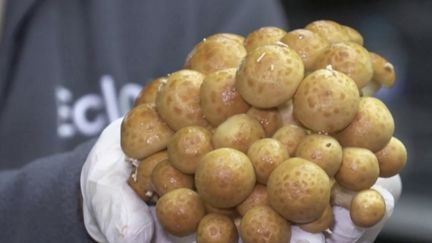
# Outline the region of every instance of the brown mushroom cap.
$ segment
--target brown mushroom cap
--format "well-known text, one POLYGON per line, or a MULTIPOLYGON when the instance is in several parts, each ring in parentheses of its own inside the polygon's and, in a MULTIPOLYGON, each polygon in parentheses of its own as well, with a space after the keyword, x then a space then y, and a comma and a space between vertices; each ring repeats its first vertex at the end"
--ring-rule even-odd
POLYGON ((331 227, 334 221, 332 208, 329 204, 324 211, 320 218, 312 222, 305 224, 299 224, 300 228, 308 232, 315 233, 319 233, 331 227))
POLYGON ((372 79, 376 82, 386 87, 391 87, 395 84, 396 76, 395 71, 393 65, 389 62, 383 57, 376 53, 370 51, 370 55, 373 67, 373 75, 372 79))
POLYGON ((306 135, 306 130, 299 126, 291 124, 288 124, 278 129, 275 133, 272 138, 277 140, 279 141, 284 145, 288 152, 289 156, 291 156, 295 155, 298 145, 301 141, 306 135))
POLYGON ((286 46, 278 45, 266 45, 255 49, 249 52, 240 66, 236 78, 236 88, 243 98, 250 104, 259 108, 269 108, 278 106, 286 102, 292 97, 304 75, 304 68, 302 60, 295 51, 286 46))
POLYGON ((347 147, 343 149, 343 157, 342 164, 339 169, 335 176, 337 183, 346 188, 351 190, 358 191, 370 188, 376 181, 379 175, 379 170, 378 161, 376 157, 370 150, 362 148, 347 147))
POLYGON ((237 216, 238 218, 238 213, 235 208, 236 207, 228 208, 219 208, 215 207, 208 203, 204 201, 204 206, 206 210, 206 213, 211 214, 218 214, 226 216, 232 219, 235 219, 237 216))
POLYGON ((352 42, 343 42, 341 43, 332 44, 321 56, 316 62, 315 69, 324 68, 330 65, 333 69, 341 72, 345 74, 351 78, 356 84, 360 88, 364 87, 367 83, 371 81, 373 74, 373 68, 372 63, 369 52, 362 46, 356 43, 352 42))
POLYGON ((346 42, 350 40, 350 38, 345 28, 337 22, 329 20, 319 20, 311 22, 304 28, 318 34, 325 39, 330 43, 333 44, 333 43, 346 42))
POLYGON ((276 131, 278 129, 282 126, 282 122, 280 114, 278 110, 279 109, 274 108, 268 109, 260 109, 253 107, 251 107, 247 112, 247 114, 254 118, 260 123, 264 130, 267 137, 272 136, 276 131))
POLYGON ((244 42, 244 45, 247 51, 249 52, 258 47, 266 45, 275 44, 279 42, 279 41, 286 33, 285 31, 279 28, 275 27, 262 27, 250 33, 246 38, 244 42))
POLYGON ((373 97, 362 97, 360 100, 358 111, 353 121, 344 129, 337 134, 335 136, 341 144, 342 146, 359 147, 366 148, 374 152, 378 151, 384 147, 390 140, 393 135, 395 124, 392 115, 384 103, 378 99, 373 97))
POLYGON ((270 205, 280 214, 285 218, 292 222, 299 223, 308 223, 318 219, 322 214, 329 203, 330 197, 330 181, 324 170, 314 163, 300 158, 290 158, 278 166, 272 173, 269 178, 267 185, 268 197, 270 205))
POLYGON ((240 225, 240 236, 244 243, 263 242, 285 243, 290 241, 291 235, 291 227, 289 223, 282 217, 270 207, 266 206, 260 206, 253 208, 246 213, 242 219, 240 225))
POLYGON ((206 40, 218 39, 222 38, 226 38, 231 39, 238 42, 238 43, 243 45, 245 38, 242 36, 238 34, 230 33, 219 33, 206 37, 206 40))
POLYGON ((219 148, 221 149, 216 149, 206 154, 199 163, 195 173, 195 185, 200 196, 208 203, 215 207, 222 208, 226 208, 233 207, 245 200, 252 191, 255 185, 256 180, 254 170, 252 164, 247 156, 241 152, 237 150, 229 148, 219 148))
POLYGON ((252 143, 266 136, 262 127, 257 120, 246 114, 238 114, 229 118, 218 126, 215 131, 212 138, 213 147, 218 148, 227 147, 236 149, 244 153, 246 153, 252 143))
POLYGON ((269 176, 276 167, 284 161, 289 158, 289 154, 285 146, 279 141, 275 139, 269 138, 265 138, 255 141, 249 148, 247 154, 253 165, 256 174, 256 178, 259 183, 266 184, 269 176))
POLYGON ((177 131, 168 143, 167 148, 169 159, 173 166, 182 172, 188 174, 192 174, 195 172, 197 165, 199 161, 206 153, 210 152, 213 148, 211 142, 211 133, 206 129, 202 127, 196 126, 187 126, 189 127, 184 127, 177 131))
POLYGON ((166 146, 170 138, 174 132, 170 129, 166 123, 160 118, 153 105, 149 104, 142 104, 129 111, 124 118, 121 125, 121 147, 124 153, 129 157, 136 159, 142 159, 156 152, 163 150, 166 146))
POLYGON ((128 181, 129 186, 146 202, 150 201, 150 200, 153 195, 154 188, 151 181, 151 175, 154 168, 161 162, 168 159, 168 154, 165 150, 154 154, 140 161, 138 167, 135 169, 138 171, 132 173, 129 178, 128 181))
POLYGON ((380 193, 372 189, 368 189, 370 190, 365 190, 358 193, 354 197, 351 204, 350 215, 352 220, 355 225, 362 227, 370 227, 374 225, 380 221, 384 217, 386 208, 384 200, 380 193))
POLYGON ((306 159, 315 163, 325 170, 329 177, 333 177, 339 169, 341 165, 342 161, 342 148, 335 138, 329 136, 317 134, 312 134, 303 138, 299 144, 296 151, 296 156, 306 159))
POLYGON ((355 29, 349 26, 343 25, 342 26, 345 30, 350 40, 351 41, 356 43, 360 45, 362 45, 364 44, 364 40, 362 35, 355 29))
POLYGON ((140 92, 135 100, 134 106, 136 107, 137 106, 141 104, 147 104, 145 103, 155 104, 156 100, 157 94, 161 86, 167 81, 167 77, 160 77, 158 78, 153 80, 148 83, 140 92))
POLYGON ((250 107, 237 91, 235 87, 235 78, 237 69, 231 68, 233 69, 225 69, 211 73, 205 77, 200 89, 200 102, 202 111, 207 120, 214 126, 217 126, 231 116, 236 114, 245 113, 250 107))
POLYGON ((179 188, 167 193, 159 199, 156 205, 156 211, 158 220, 165 230, 174 235, 179 236, 185 236, 194 232, 195 232, 201 219, 205 216, 205 210, 201 198, 195 191, 185 188, 179 188))
POLYGON ((267 189, 264 185, 256 184, 253 191, 252 192, 241 204, 237 205, 236 209, 241 216, 243 216, 251 209, 258 206, 269 206, 267 193, 267 189))
POLYGON ((403 143, 399 139, 392 137, 388 144, 382 149, 375 153, 378 160, 380 171, 380 177, 390 177, 395 175, 399 173, 404 167, 406 163, 407 159, 407 151, 403 143))
POLYGON ((341 130, 350 124, 357 113, 360 99, 358 88, 352 79, 340 72, 329 69, 320 69, 308 75, 300 84, 294 97, 294 115, 303 125, 312 130, 318 132, 326 132, 330 133, 341 130))
POLYGON ((319 35, 309 30, 303 29, 297 29, 287 33, 281 40, 281 42, 287 44, 291 48, 297 52, 301 58, 304 64, 306 70, 313 70, 315 63, 318 59, 330 45, 326 40, 319 35))
POLYGON ((208 126, 208 123, 201 110, 200 101, 200 87, 205 76, 198 72, 190 70, 181 70, 171 74, 168 78, 167 82, 163 85, 158 93, 156 100, 156 107, 159 114, 168 124, 172 129, 177 130, 186 126, 196 125, 204 127, 208 126))
POLYGON ((203 217, 199 224, 197 229, 196 236, 197 243, 236 243, 238 240, 238 234, 237 229, 234 223, 231 219, 226 216, 218 214, 208 214, 203 217))
POLYGON ((151 181, 154 188, 160 197, 161 196, 172 190, 180 188, 187 188, 192 189, 194 184, 192 175, 187 175, 178 170, 174 167, 171 164, 168 160, 164 160, 157 164, 153 170, 151 176, 151 181))
POLYGON ((246 54, 246 50, 241 42, 239 44, 239 40, 231 37, 223 36, 219 36, 203 40, 194 47, 188 56, 185 64, 185 68, 195 70, 200 72, 204 74, 208 74, 217 71, 229 68, 237 68, 246 54))

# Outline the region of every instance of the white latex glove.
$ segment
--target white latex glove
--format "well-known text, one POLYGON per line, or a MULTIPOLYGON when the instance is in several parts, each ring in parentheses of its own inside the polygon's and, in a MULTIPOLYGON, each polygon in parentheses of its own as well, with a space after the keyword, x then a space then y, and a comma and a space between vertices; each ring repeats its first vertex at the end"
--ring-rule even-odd
MULTIPOLYGON (((184 237, 175 237, 165 232, 159 224, 156 216, 154 207, 148 207, 127 184, 127 180, 132 170, 131 166, 126 160, 120 146, 120 133, 121 119, 118 119, 108 126, 103 132, 89 154, 82 170, 81 177, 81 189, 83 200, 83 211, 85 227, 92 238, 98 242, 130 243, 135 242, 195 242, 195 234, 184 237)), ((361 228, 353 225, 347 210, 339 207, 334 207, 335 225, 331 233, 325 235, 320 233, 313 234, 304 231, 296 226, 292 227, 291 243, 345 242, 373 242, 376 237, 393 211, 394 203, 399 198, 401 187, 399 176, 388 179, 380 179, 374 187, 382 194, 385 200, 387 212, 383 220, 375 226, 368 229, 361 228)))

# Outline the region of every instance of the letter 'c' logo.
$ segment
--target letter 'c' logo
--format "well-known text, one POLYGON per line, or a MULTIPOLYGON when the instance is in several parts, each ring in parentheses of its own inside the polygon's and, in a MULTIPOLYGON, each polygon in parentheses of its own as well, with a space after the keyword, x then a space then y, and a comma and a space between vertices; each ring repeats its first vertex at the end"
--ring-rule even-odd
POLYGON ((125 114, 132 106, 135 99, 139 93, 142 87, 134 83, 128 83, 123 86, 117 94, 114 79, 109 75, 103 75, 100 81, 101 94, 92 93, 84 95, 74 100, 72 91, 63 86, 57 87, 55 95, 57 106, 57 133, 60 138, 72 138, 78 134, 90 137, 99 134, 106 125, 110 122, 125 114))

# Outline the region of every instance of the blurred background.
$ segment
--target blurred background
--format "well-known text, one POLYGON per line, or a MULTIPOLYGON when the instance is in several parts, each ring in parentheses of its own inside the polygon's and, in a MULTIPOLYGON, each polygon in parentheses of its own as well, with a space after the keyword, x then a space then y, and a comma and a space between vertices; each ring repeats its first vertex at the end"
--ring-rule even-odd
POLYGON ((396 125, 395 136, 401 139, 407 147, 409 160, 401 175, 403 183, 403 193, 392 217, 379 237, 376 242, 432 242, 432 167, 432 82, 431 78, 432 64, 432 1, 422 0, 407 1, 398 0, 394 1, 388 0, 375 1, 311 0, 296 1, 288 0, 281 0, 286 11, 291 29, 302 28, 307 24, 318 19, 330 19, 355 28, 364 36, 365 46, 368 50, 381 54, 394 64, 397 76, 396 85, 391 89, 382 89, 377 96, 385 102, 393 114, 396 125))

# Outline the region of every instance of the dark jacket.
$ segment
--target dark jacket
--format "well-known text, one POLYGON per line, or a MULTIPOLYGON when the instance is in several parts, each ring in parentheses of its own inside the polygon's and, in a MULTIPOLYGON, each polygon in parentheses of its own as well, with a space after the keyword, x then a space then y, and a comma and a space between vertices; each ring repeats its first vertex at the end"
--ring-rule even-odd
POLYGON ((106 125, 129 110, 134 98, 147 80, 181 69, 187 53, 200 39, 217 32, 229 32, 245 34, 261 26, 271 25, 286 28, 286 23, 278 3, 260 0, 214 0, 210 1, 192 0, 173 1, 163 0, 133 0, 127 1, 109 0, 9 0, 6 7, 3 32, 0 50, 0 242, 84 242, 90 240, 83 225, 79 200, 79 177, 82 165, 92 145, 92 141, 76 146, 98 135, 106 125), (61 154, 50 154, 71 151, 61 154))

